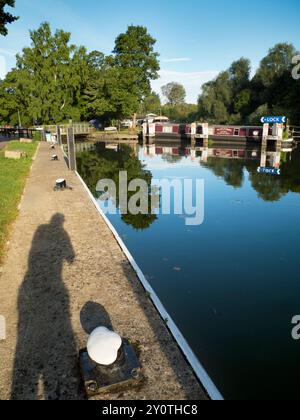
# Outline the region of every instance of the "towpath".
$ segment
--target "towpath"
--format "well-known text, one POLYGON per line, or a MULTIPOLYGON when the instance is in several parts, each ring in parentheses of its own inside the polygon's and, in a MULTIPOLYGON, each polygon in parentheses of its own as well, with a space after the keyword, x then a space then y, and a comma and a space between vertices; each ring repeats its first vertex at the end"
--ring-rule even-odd
POLYGON ((140 358, 146 380, 144 386, 139 389, 107 395, 105 399, 137 400, 144 399, 163 399, 172 400, 207 399, 179 348, 147 296, 136 275, 107 225, 94 206, 76 174, 69 171, 60 152, 58 162, 51 162, 52 152, 46 143, 41 143, 26 185, 18 217, 14 225, 5 261, 0 271, 0 314, 5 317, 7 325, 7 339, 0 342, 0 399, 84 399, 78 369, 78 351, 86 345, 87 332, 100 324, 111 327, 122 336, 140 343, 140 358), (55 180, 61 177, 65 178, 73 189, 62 192, 53 192, 55 180))

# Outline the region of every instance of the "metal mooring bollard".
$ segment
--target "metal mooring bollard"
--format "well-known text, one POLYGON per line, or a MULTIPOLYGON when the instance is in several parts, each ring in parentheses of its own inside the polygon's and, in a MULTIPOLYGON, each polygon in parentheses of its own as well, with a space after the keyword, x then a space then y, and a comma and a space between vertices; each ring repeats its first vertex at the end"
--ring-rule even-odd
POLYGON ((87 350, 90 358, 95 362, 100 365, 107 366, 112 365, 116 361, 118 357, 118 353, 122 345, 122 340, 120 336, 114 332, 109 330, 104 327, 100 327, 93 331, 89 338, 87 345, 87 350))
POLYGON ((137 356, 135 350, 129 341, 122 339, 119 335, 105 327, 99 327, 93 331, 88 340, 87 349, 81 350, 79 354, 81 371, 83 378, 86 392, 88 397, 92 397, 96 395, 105 394, 119 390, 123 387, 131 387, 140 386, 144 379, 141 371, 141 367, 137 356))

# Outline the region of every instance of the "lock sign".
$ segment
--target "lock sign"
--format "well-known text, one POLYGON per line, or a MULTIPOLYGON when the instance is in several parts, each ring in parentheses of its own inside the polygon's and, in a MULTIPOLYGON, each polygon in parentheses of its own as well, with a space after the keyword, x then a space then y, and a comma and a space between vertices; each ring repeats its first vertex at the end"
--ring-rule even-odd
POLYGON ((283 116, 266 116, 261 118, 261 122, 265 124, 272 124, 270 123, 278 124, 282 124, 286 123, 287 119, 287 117, 283 116))

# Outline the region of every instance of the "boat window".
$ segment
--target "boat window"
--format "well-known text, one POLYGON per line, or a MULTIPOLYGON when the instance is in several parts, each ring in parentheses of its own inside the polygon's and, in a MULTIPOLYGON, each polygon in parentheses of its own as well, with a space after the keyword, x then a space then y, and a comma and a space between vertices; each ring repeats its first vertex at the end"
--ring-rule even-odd
POLYGON ((239 129, 235 129, 234 134, 236 136, 240 135, 239 134, 239 129))

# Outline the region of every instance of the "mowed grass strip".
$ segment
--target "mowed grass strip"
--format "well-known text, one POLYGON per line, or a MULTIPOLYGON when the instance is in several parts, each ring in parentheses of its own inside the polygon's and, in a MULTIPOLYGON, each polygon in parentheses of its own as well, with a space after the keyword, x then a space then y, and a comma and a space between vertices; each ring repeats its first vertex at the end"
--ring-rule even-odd
POLYGON ((34 155, 38 146, 38 142, 30 143, 28 144, 17 141, 12 141, 7 145, 5 149, 0 152, 0 263, 4 255, 4 247, 9 233, 9 229, 12 223, 15 219, 18 213, 18 206, 22 195, 26 180, 30 171, 34 155), (18 151, 24 151, 28 156, 19 160, 9 159, 5 159, 4 154, 5 150, 18 151))

